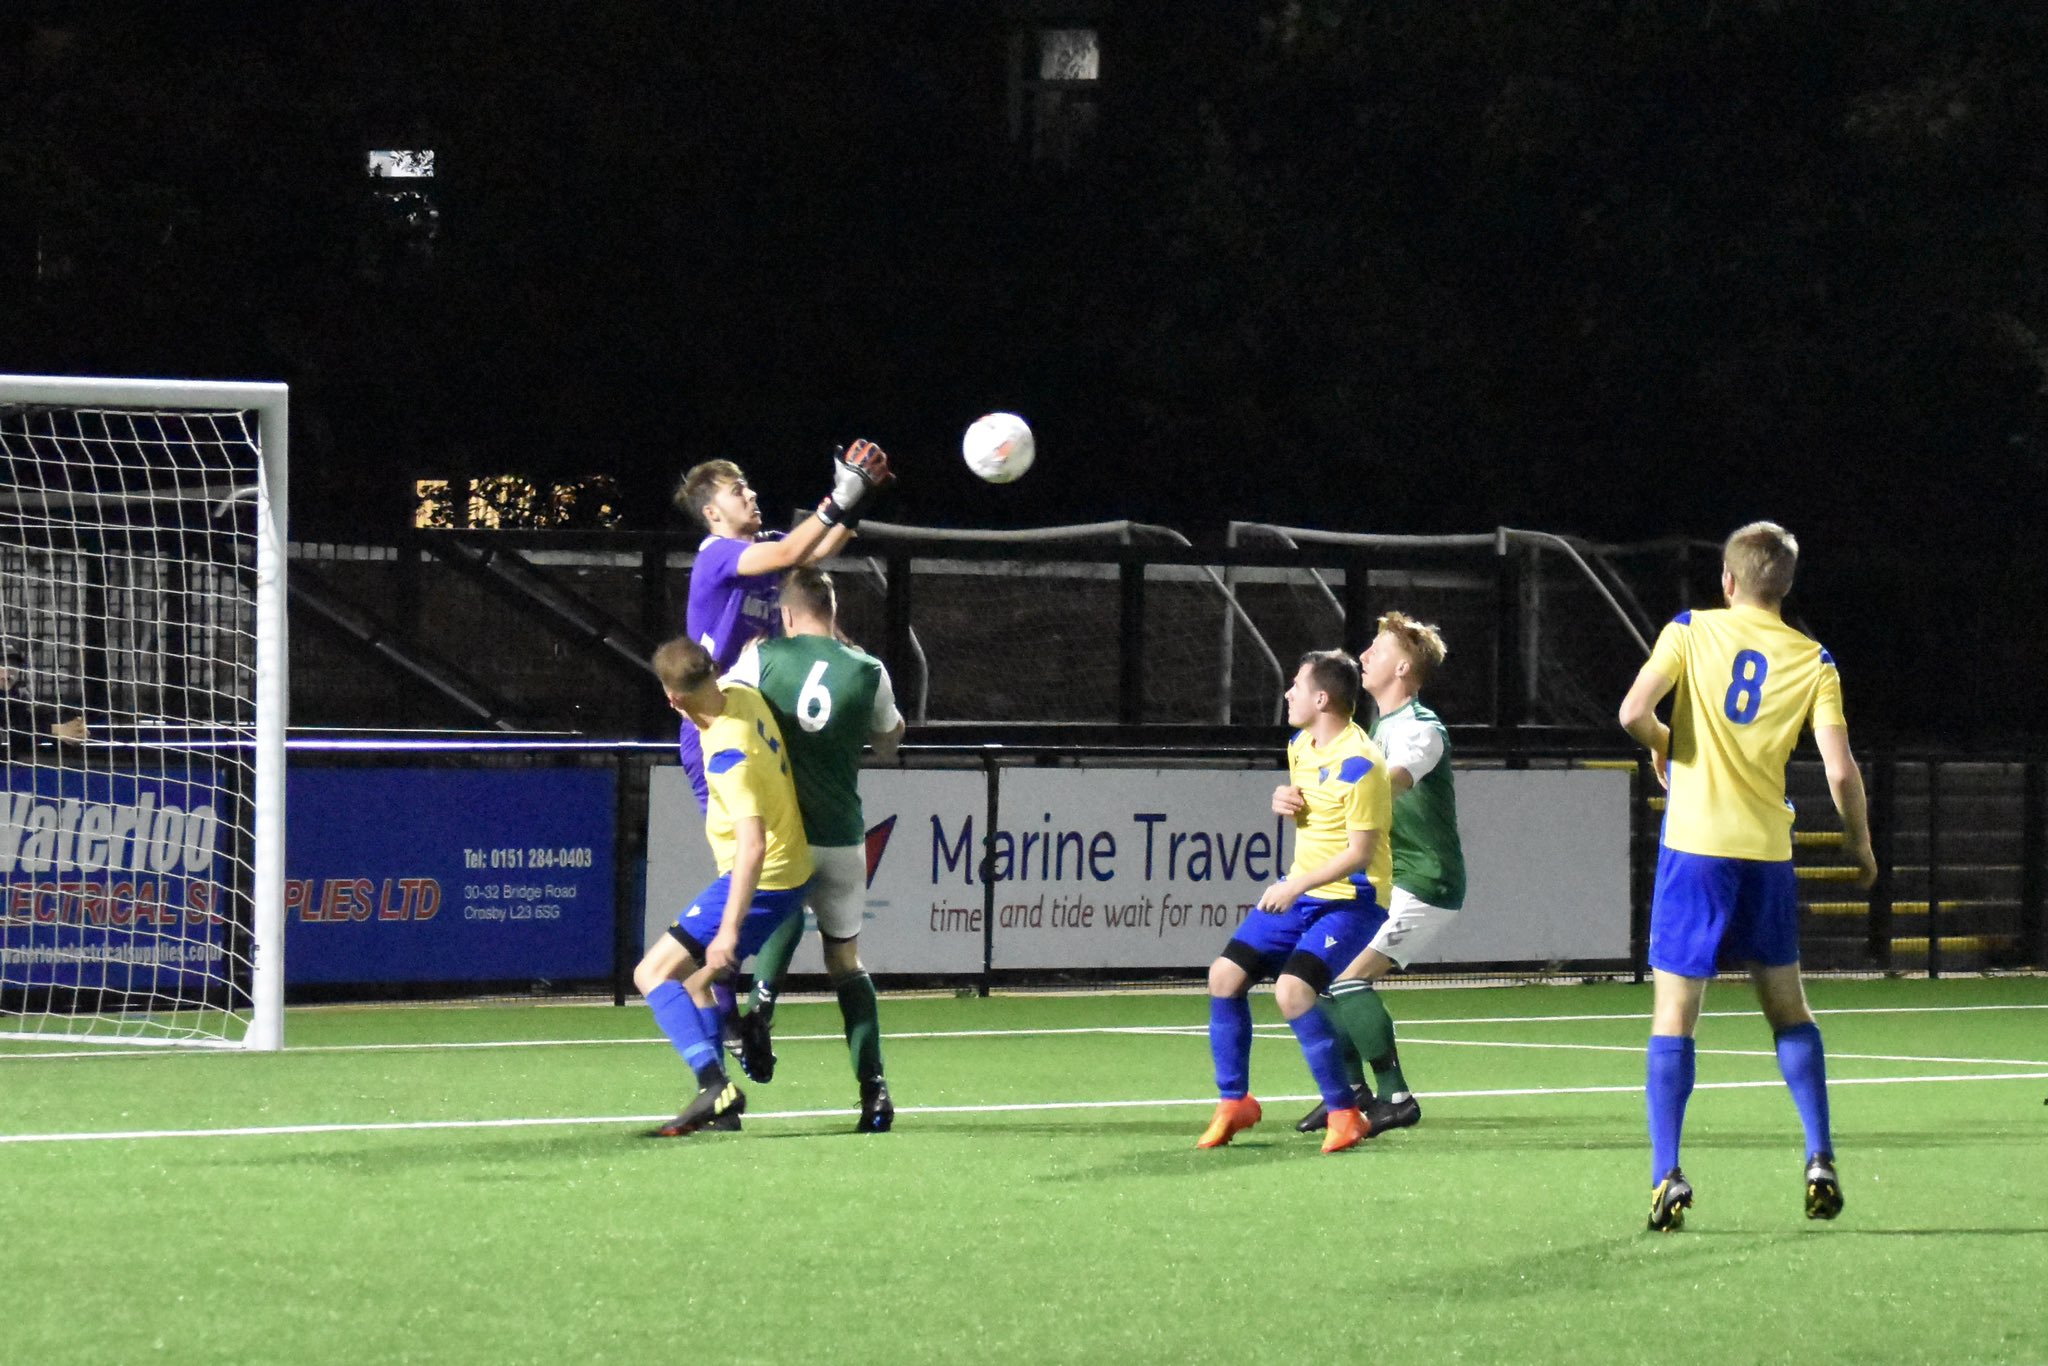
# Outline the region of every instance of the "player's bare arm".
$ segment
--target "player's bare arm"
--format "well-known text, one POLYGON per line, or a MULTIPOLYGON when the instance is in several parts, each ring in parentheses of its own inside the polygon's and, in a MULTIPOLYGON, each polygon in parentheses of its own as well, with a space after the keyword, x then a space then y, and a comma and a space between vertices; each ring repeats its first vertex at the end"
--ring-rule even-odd
POLYGON ((1271 808, 1274 814, 1298 820, 1306 809, 1306 799, 1299 786, 1284 784, 1276 787, 1271 800, 1271 808))
POLYGON ((1844 824, 1844 851, 1859 869, 1858 887, 1867 889, 1875 883, 1878 870, 1871 843, 1865 790, 1859 767, 1851 752, 1846 726, 1826 725, 1815 729, 1815 740, 1821 754, 1832 798, 1844 824))
POLYGON ((743 551, 736 562, 736 571, 742 575, 753 576, 782 572, 810 561, 830 530, 813 515, 807 515, 789 534, 779 539, 754 542, 743 551))
POLYGON ((778 573, 835 556, 854 536, 853 528, 846 525, 826 526, 813 514, 809 514, 786 536, 775 540, 755 542, 742 552, 736 563, 737 572, 743 575, 778 573))
POLYGON ((1647 666, 1641 670, 1620 707, 1619 720, 1624 729, 1651 753, 1654 770, 1660 783, 1668 787, 1667 765, 1670 741, 1670 729, 1656 714, 1656 708, 1675 686, 1675 681, 1647 666))
POLYGON ((1388 775, 1393 795, 1397 799, 1414 787, 1415 778, 1407 768, 1397 765, 1389 766, 1388 775))
POLYGON ((1302 896, 1323 885, 1345 879, 1369 866, 1376 848, 1380 832, 1373 830, 1354 830, 1349 832, 1345 850, 1323 864, 1269 887, 1257 902, 1260 910, 1272 913, 1283 912, 1302 896))
POLYGON ((835 556, 853 540, 856 533, 852 526, 842 524, 829 528, 821 539, 817 548, 803 563, 815 563, 835 556))
POLYGON ((765 859, 766 845, 765 820, 758 815, 739 818, 735 823, 735 861, 729 880, 728 896, 718 932, 706 947, 706 966, 715 975, 723 975, 738 967, 738 944, 740 929, 754 898, 765 859))

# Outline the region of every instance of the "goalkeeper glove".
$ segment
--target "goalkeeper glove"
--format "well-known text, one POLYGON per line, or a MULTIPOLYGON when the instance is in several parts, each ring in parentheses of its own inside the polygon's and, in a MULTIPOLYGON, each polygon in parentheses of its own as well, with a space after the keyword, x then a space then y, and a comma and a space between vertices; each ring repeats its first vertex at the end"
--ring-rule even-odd
POLYGON ((819 505, 815 515, 827 526, 844 525, 850 528, 857 524, 862 514, 861 505, 876 490, 894 481, 887 454, 871 441, 857 440, 834 451, 834 473, 832 490, 819 505))

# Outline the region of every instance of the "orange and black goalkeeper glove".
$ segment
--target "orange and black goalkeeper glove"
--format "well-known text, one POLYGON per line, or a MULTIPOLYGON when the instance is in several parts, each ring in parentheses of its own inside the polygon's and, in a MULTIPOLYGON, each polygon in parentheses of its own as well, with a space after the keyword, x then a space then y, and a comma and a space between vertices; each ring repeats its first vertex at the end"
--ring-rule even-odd
POLYGON ((833 490, 819 504, 816 515, 827 527, 838 525, 855 526, 863 514, 863 505, 875 491, 894 481, 887 454, 872 441, 856 440, 834 452, 833 490))

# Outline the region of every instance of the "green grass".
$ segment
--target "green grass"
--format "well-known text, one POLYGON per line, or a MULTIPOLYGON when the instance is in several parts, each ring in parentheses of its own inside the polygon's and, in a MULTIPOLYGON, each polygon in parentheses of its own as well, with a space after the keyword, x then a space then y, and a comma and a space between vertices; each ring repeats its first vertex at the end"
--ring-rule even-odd
MULTIPOLYGON (((1833 1225, 1801 1217, 1799 1126, 1754 1013, 1707 1017, 1683 1160, 1699 1194, 1684 1233, 1644 1232, 1648 1177, 1640 1092, 1647 991, 1629 986, 1390 992, 1425 1122, 1330 1158, 1290 1128, 1306 1101, 1273 1100, 1265 1124, 1217 1153, 1193 1150, 1211 1091, 1201 998, 1167 994, 980 1000, 884 998, 891 1080, 904 1113, 889 1137, 850 1134, 853 1087, 831 1005, 790 1003, 779 1016, 781 1075, 752 1096, 746 1133, 660 1142, 638 1132, 683 1099, 683 1070, 641 1009, 518 1007, 295 1011, 285 1054, 50 1057, 42 1044, 0 1058, 0 1135, 458 1122, 452 1127, 0 1143, 0 1270, 10 1287, 0 1358, 25 1362, 792 1360, 1316 1361, 1359 1354, 1386 1361, 2040 1361, 2048 1357, 2048 980, 1820 983, 1847 1210, 1833 1225), (393 1044, 589 1039, 557 1048, 415 1049, 393 1044), (926 1110, 1095 1102, 1103 1108, 926 1110), (1074 1032, 1134 1026, 1187 1027, 1187 1033, 1074 1032), (2009 1073, 2017 1080, 1911 1080, 2009 1073), (491 1129, 490 1119, 560 1121, 491 1129)), ((1300 1097, 1309 1089, 1297 1049, 1261 997, 1254 1091, 1300 1097)), ((1709 1012, 1747 1010, 1747 992, 1730 984, 1709 993, 1709 1012)))

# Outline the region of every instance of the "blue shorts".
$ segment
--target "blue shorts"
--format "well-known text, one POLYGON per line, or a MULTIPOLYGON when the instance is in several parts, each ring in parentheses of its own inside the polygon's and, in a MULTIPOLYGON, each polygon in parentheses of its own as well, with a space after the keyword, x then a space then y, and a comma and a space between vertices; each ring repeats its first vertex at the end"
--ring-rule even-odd
POLYGON ((1691 978, 1710 978, 1721 968, 1751 964, 1782 966, 1799 960, 1798 889, 1792 861, 1766 861, 1694 854, 1660 847, 1653 897, 1648 961, 1653 968, 1691 978))
MULTIPOLYGON (((757 890, 740 927, 738 957, 743 960, 755 954, 779 926, 791 916, 802 914, 811 885, 808 881, 797 888, 782 890, 757 890)), ((708 944, 718 933, 729 893, 730 874, 718 876, 677 918, 669 933, 702 964, 708 944)))
POLYGON ((1370 890, 1364 897, 1346 900, 1298 899, 1285 912, 1252 911, 1229 942, 1242 948, 1235 954, 1228 945, 1223 955, 1252 971, 1249 959, 1259 964, 1255 979, 1278 976, 1291 956, 1299 952, 1322 960, 1332 980, 1368 947, 1386 919, 1386 913, 1370 890))

